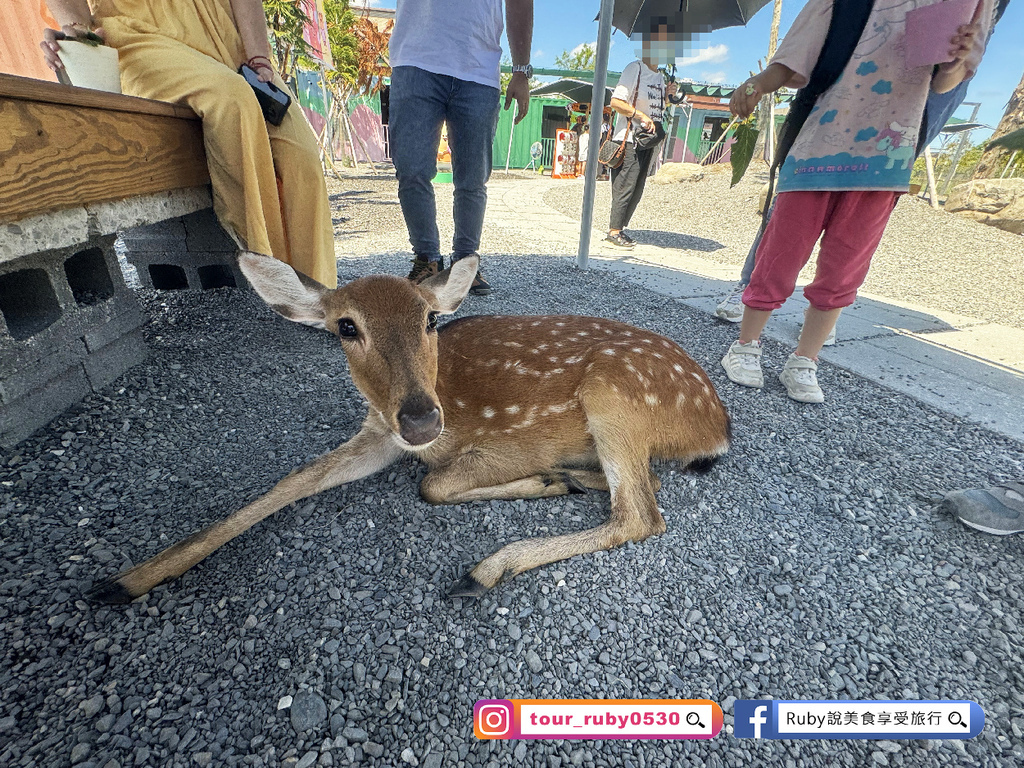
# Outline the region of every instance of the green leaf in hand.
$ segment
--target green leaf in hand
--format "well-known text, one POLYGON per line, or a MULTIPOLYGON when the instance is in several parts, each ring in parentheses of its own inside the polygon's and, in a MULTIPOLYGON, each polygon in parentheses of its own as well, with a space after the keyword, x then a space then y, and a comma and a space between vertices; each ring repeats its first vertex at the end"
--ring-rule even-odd
POLYGON ((742 178, 751 162, 758 136, 758 130, 752 121, 747 121, 738 125, 734 134, 735 141, 731 149, 730 161, 732 169, 732 177, 730 187, 735 186, 742 178))

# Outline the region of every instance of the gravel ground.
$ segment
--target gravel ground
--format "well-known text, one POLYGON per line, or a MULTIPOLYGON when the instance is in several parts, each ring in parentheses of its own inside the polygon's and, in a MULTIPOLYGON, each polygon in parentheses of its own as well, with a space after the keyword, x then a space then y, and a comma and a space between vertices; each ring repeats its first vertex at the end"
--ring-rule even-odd
MULTIPOLYGON (((486 261, 501 291, 486 299, 469 298, 461 313, 572 311, 621 319, 676 338, 709 372, 734 418, 735 447, 711 473, 700 478, 660 466, 668 533, 648 541, 530 571, 474 602, 444 598, 445 589, 471 564, 513 538, 592 527, 607 515, 607 495, 431 507, 416 494, 423 467, 407 459, 380 474, 284 509, 176 581, 125 607, 94 607, 81 600, 82 589, 251 501, 289 471, 334 446, 357 430, 363 411, 334 337, 278 319, 251 294, 227 288, 203 294, 139 294, 152 319, 146 329, 152 357, 0 459, 0 765, 5 766, 454 766, 752 766, 1016 766, 1024 762, 1024 673, 1021 666, 1024 537, 997 538, 970 532, 933 508, 944 491, 1022 474, 1024 446, 825 365, 821 372, 829 403, 815 408, 792 403, 774 379, 759 393, 728 384, 716 360, 734 332, 711 318, 602 271, 578 273, 568 260, 533 254, 528 238, 487 233, 503 249, 486 261), (711 742, 635 741, 477 742, 470 723, 474 700, 502 698, 707 697, 723 703, 727 730, 711 742), (752 742, 730 736, 734 698, 968 698, 982 703, 989 722, 971 742, 752 742)), ((404 250, 404 231, 359 238, 355 233, 396 225, 386 181, 338 199, 339 250, 404 250)), ((342 261, 344 279, 379 271, 403 273, 405 252, 342 261)), ((765 364, 777 370, 789 350, 768 341, 765 364)))
MULTIPOLYGON (((922 200, 907 196, 897 205, 875 257, 863 290, 876 295, 1024 329, 1024 238, 932 207, 922 200)), ((737 265, 736 278, 760 222, 756 210, 758 194, 768 174, 748 174, 735 189, 729 189, 729 175, 724 168, 710 172, 703 181, 662 185, 649 183, 628 230, 637 241, 688 251, 717 262, 737 265)), ((564 214, 578 218, 582 203, 582 183, 554 183, 543 201, 564 214)), ((605 226, 610 205, 610 184, 599 184, 595 208, 595 221, 599 227, 605 226)), ((808 280, 813 277, 813 260, 801 277, 808 280)))

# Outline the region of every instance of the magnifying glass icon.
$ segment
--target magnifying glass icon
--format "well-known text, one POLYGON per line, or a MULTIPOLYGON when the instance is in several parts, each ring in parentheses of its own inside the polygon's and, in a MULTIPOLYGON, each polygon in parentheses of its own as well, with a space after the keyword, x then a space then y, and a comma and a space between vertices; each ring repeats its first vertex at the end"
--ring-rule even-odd
POLYGON ((686 721, 687 725, 692 726, 697 726, 703 729, 707 728, 701 721, 700 715, 696 712, 692 711, 686 714, 686 721))
POLYGON ((948 718, 949 722, 953 725, 960 725, 965 728, 970 728, 963 720, 961 713, 956 711, 954 711, 949 713, 948 718))

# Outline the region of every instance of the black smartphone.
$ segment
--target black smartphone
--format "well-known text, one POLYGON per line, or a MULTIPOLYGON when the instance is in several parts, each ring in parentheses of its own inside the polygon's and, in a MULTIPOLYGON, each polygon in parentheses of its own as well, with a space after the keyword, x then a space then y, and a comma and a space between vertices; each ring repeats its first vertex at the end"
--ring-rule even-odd
POLYGON ((280 125, 286 113, 292 98, 285 92, 280 89, 272 82, 264 82, 260 80, 256 72, 246 64, 242 64, 238 71, 252 87, 259 103, 266 121, 276 126, 280 125))

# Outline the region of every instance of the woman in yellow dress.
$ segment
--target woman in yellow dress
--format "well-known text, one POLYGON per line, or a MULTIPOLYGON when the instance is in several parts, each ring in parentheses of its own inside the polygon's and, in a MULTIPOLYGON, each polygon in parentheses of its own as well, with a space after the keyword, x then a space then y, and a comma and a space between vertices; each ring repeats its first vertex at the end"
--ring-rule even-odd
MULTIPOLYGON (((330 288, 337 287, 337 273, 329 202, 314 135, 295 103, 288 111, 279 127, 266 123, 252 89, 236 71, 245 62, 266 82, 271 80, 282 90, 287 86, 272 67, 266 20, 259 0, 49 0, 46 4, 68 37, 80 37, 92 29, 118 50, 123 93, 187 105, 201 117, 216 215, 248 250, 272 255, 330 288)), ((55 70, 61 67, 52 31, 41 45, 49 65, 55 70)))

